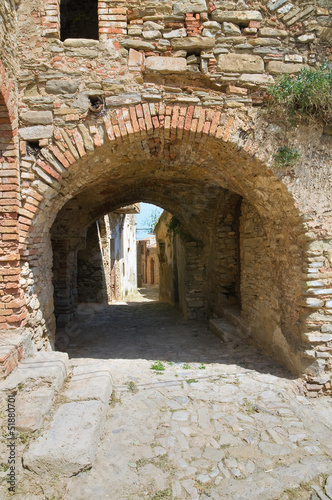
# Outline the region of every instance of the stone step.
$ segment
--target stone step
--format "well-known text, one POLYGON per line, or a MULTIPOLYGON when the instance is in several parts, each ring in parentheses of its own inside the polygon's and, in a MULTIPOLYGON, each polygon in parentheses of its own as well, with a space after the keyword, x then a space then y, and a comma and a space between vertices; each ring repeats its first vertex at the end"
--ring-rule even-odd
POLYGON ((102 363, 74 367, 72 377, 59 396, 71 402, 62 404, 57 410, 50 424, 49 429, 40 436, 23 456, 24 466, 37 473, 49 472, 58 473, 65 476, 72 476, 87 468, 92 466, 99 440, 103 431, 105 421, 112 389, 112 379, 109 369, 102 363))
POLYGON ((33 353, 33 348, 30 334, 25 333, 19 334, 5 334, 1 333, 0 336, 0 380, 6 377, 17 367, 19 363, 23 358, 28 356, 33 353))
POLYGON ((41 428, 44 420, 44 416, 49 412, 56 394, 54 389, 46 383, 34 389, 26 388, 16 394, 16 407, 17 411, 16 418, 16 430, 22 432, 32 432, 41 428))
POLYGON ((224 342, 238 341, 239 339, 236 327, 228 322, 225 318, 218 318, 214 319, 209 319, 209 328, 211 332, 215 334, 224 342))
POLYGON ((100 364, 77 366, 73 368, 73 375, 67 387, 63 390, 62 395, 67 399, 71 401, 79 401, 96 399, 107 405, 111 395, 112 389, 112 377, 110 371, 104 364, 100 363, 100 364))
POLYGON ((35 356, 22 360, 13 372, 5 379, 0 382, 0 390, 9 393, 16 393, 15 403, 16 409, 16 429, 21 432, 32 432, 42 428, 44 417, 49 411, 53 403, 54 398, 62 387, 64 381, 68 374, 69 361, 67 353, 51 352, 39 352, 35 356))
POLYGON ((7 391, 13 390, 23 385, 24 387, 27 383, 30 388, 39 387, 41 383, 48 383, 55 391, 59 391, 68 373, 69 361, 67 353, 52 351, 51 352, 39 351, 34 357, 23 359, 12 373, 5 379, 0 382, 0 390, 7 391))
POLYGON ((25 467, 34 472, 41 475, 45 473, 59 474, 66 477, 74 475, 87 468, 92 466, 99 440, 103 431, 106 414, 105 406, 101 401, 95 400, 85 401, 67 403, 60 406, 53 419, 49 430, 41 435, 36 441, 31 444, 28 450, 23 456, 23 463, 25 467))
POLYGON ((224 307, 223 310, 223 318, 227 321, 232 325, 240 330, 243 325, 243 321, 241 316, 241 312, 240 308, 235 306, 230 306, 232 307, 224 307))

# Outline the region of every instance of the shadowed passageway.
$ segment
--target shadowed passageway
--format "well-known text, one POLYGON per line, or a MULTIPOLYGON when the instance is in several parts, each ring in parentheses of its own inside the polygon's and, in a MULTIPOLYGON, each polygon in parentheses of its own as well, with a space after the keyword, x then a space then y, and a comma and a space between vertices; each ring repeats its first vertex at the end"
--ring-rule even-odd
POLYGON ((185 320, 177 309, 168 304, 158 302, 158 286, 148 286, 141 288, 137 295, 130 297, 127 302, 119 302, 112 305, 90 304, 81 304, 78 309, 78 316, 77 323, 81 332, 77 337, 72 338, 67 349, 70 358, 84 358, 117 360, 126 359, 137 360, 141 359, 150 361, 161 360, 171 363, 190 363, 194 367, 203 364, 228 364, 237 365, 265 372, 288 377, 288 372, 270 358, 260 354, 252 347, 245 344, 240 340, 234 343, 225 343, 208 330, 208 324, 206 320, 185 320))

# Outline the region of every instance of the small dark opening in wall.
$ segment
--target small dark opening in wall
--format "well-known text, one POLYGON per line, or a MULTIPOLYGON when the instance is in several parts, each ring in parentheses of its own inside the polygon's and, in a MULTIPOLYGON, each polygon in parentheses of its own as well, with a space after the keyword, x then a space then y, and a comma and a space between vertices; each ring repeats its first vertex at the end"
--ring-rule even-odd
POLYGON ((61 0, 60 9, 61 40, 63 41, 68 38, 81 38, 98 40, 98 0, 61 0))
POLYGON ((27 141, 26 146, 26 150, 28 155, 36 156, 37 157, 41 149, 41 148, 38 141, 27 141))
POLYGON ((103 108, 104 104, 104 101, 102 96, 89 96, 90 104, 89 108, 92 112, 96 113, 100 112, 103 108))

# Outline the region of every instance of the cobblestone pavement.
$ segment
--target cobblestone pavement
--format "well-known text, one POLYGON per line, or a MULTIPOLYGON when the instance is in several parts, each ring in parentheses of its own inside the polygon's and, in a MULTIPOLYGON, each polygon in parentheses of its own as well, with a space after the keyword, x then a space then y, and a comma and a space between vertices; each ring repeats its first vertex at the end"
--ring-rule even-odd
POLYGON ((95 464, 91 470, 69 480, 67 486, 66 499, 106 498, 115 499, 163 498, 192 499, 239 499, 254 500, 328 498, 322 496, 326 477, 332 474, 332 403, 327 400, 309 400, 299 393, 297 382, 290 375, 268 358, 242 343, 226 345, 208 331, 205 322, 187 322, 170 306, 149 300, 156 292, 148 288, 126 305, 110 306, 91 316, 89 307, 81 309, 81 317, 85 317, 84 333, 76 345, 71 345, 68 352, 74 364, 105 358, 111 362, 115 391, 95 464), (162 371, 153 370, 152 366, 161 367, 162 371))
POLYGON ((68 479, 38 476, 39 492, 33 474, 26 471, 26 484, 36 485, 18 498, 47 498, 71 500, 98 499, 178 499, 291 500, 295 499, 332 500, 332 402, 328 399, 308 399, 301 394, 300 384, 273 361, 241 342, 226 344, 207 330, 206 322, 186 322, 174 308, 154 301, 156 288, 144 289, 127 303, 105 306, 82 305, 79 312, 81 335, 71 340, 68 351, 73 366, 104 360, 112 369, 114 389, 103 434, 93 468, 68 479))

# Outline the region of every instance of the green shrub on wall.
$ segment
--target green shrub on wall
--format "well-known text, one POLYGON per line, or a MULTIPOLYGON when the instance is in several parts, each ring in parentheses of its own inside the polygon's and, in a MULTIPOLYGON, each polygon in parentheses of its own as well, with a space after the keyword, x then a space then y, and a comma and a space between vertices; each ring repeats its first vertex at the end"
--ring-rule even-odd
POLYGON ((167 235, 175 237, 179 232, 180 228, 180 221, 174 216, 173 215, 168 225, 167 226, 167 235))
POLYGON ((319 119, 325 122, 329 122, 332 118, 332 69, 324 65, 317 69, 304 68, 299 75, 295 77, 287 75, 282 76, 276 83, 268 88, 267 93, 271 96, 272 104, 278 104, 283 108, 287 110, 290 115, 300 115, 309 118, 314 118, 319 119))
POLYGON ((294 166, 299 159, 300 158, 300 154, 298 150, 297 149, 293 149, 287 146, 282 146, 284 147, 279 148, 275 156, 274 155, 274 160, 276 164, 279 168, 287 167, 291 167, 294 166))

